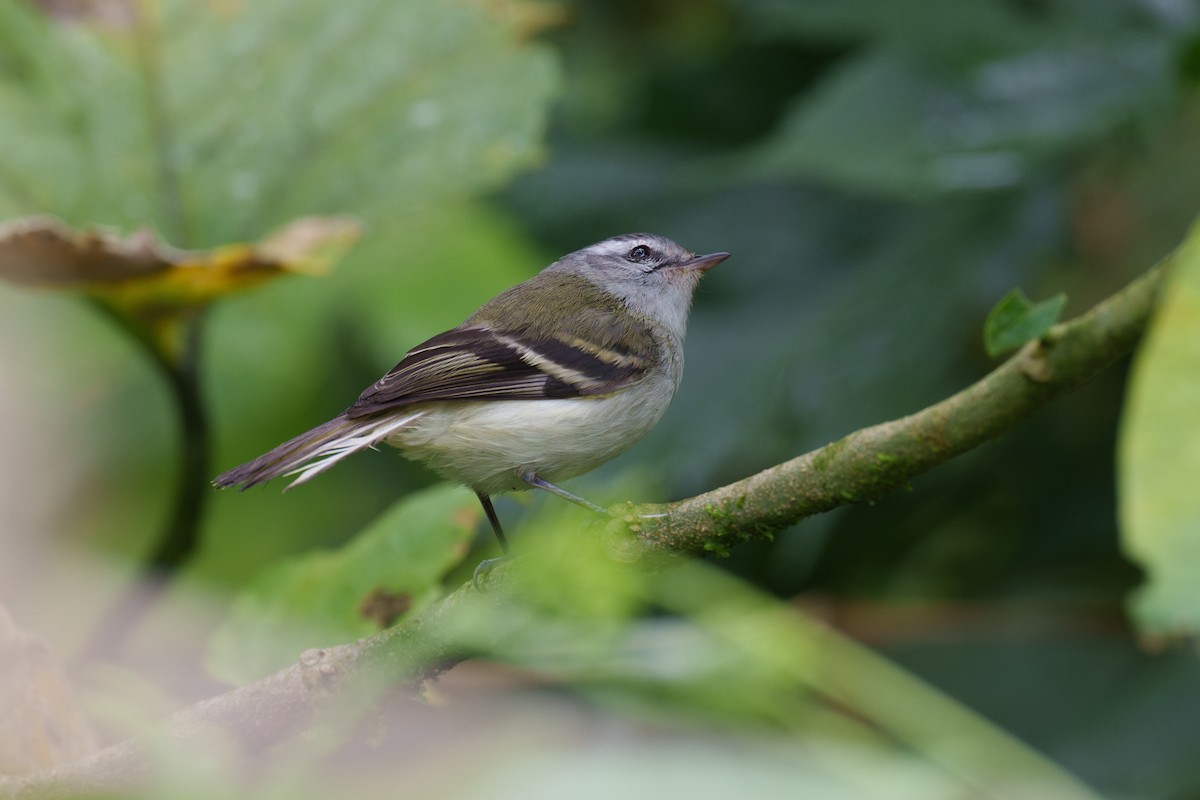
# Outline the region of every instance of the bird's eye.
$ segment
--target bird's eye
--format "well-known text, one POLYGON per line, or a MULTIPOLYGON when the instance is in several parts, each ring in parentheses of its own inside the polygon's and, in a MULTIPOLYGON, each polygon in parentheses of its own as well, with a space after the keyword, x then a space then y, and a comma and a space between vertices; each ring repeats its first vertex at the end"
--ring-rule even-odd
POLYGON ((643 262, 649 260, 653 255, 653 251, 648 247, 644 245, 638 245, 630 250, 627 256, 628 260, 635 262, 643 262))

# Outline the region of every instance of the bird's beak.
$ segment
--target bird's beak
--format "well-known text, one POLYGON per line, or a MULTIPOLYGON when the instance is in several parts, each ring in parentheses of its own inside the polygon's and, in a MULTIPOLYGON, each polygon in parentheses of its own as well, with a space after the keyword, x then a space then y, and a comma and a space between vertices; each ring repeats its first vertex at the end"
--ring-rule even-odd
POLYGON ((726 252, 717 252, 709 254, 696 256, 692 258, 674 265, 674 269, 689 271, 706 272, 720 263, 729 258, 730 254, 726 252))

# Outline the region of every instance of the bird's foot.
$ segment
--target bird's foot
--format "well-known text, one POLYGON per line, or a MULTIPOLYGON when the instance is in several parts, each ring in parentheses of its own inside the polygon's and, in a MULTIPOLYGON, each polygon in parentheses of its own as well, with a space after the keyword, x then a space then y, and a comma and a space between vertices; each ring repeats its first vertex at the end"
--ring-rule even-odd
POLYGON ((506 554, 501 556, 484 560, 479 563, 473 572, 472 581, 473 587, 478 591, 483 592, 483 585, 479 582, 484 578, 496 567, 512 558, 511 555, 506 554))

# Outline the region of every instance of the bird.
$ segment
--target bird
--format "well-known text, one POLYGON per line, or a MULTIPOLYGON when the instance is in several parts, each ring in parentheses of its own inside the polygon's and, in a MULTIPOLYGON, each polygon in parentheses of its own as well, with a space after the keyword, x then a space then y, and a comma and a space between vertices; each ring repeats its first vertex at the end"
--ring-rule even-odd
POLYGON ((509 545, 491 498, 501 493, 539 488, 603 515, 605 509, 561 487, 558 482, 586 473, 626 451, 661 419, 676 392, 683 372, 683 346, 693 293, 703 274, 729 257, 727 251, 697 255, 664 236, 637 232, 608 238, 563 256, 537 274, 486 302, 461 324, 418 345, 336 417, 213 479, 214 486, 247 488, 280 477, 295 477, 287 488, 306 482, 354 453, 386 442, 441 476, 474 490, 503 553, 509 555, 509 545))

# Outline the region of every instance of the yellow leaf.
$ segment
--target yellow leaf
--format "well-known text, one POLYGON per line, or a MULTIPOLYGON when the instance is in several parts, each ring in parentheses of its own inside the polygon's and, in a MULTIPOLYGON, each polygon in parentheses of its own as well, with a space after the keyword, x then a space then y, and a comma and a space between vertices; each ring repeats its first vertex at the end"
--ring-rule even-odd
POLYGON ((74 231, 53 217, 27 217, 0 225, 0 278, 26 286, 75 290, 98 296, 136 317, 156 317, 198 308, 223 295, 255 286, 270 278, 287 273, 315 274, 327 271, 359 238, 362 228, 357 221, 342 217, 310 217, 296 220, 260 242, 232 244, 205 251, 185 251, 160 242, 151 230, 143 229, 126 237, 104 230, 74 231))
POLYGON ((286 264, 289 271, 310 274, 325 274, 356 243, 362 232, 362 225, 350 217, 304 217, 289 224, 271 235, 256 246, 258 256, 286 264))
POLYGON ((361 223, 347 217, 307 217, 298 219, 259 242, 230 244, 205 251, 182 250, 163 243, 147 228, 124 237, 106 230, 75 231, 55 218, 36 215, 0 225, 0 279, 30 287, 73 291, 93 297, 118 314, 142 338, 174 364, 183 356, 185 322, 214 300, 288 273, 318 274, 325 272, 351 248, 361 234, 361 223))

